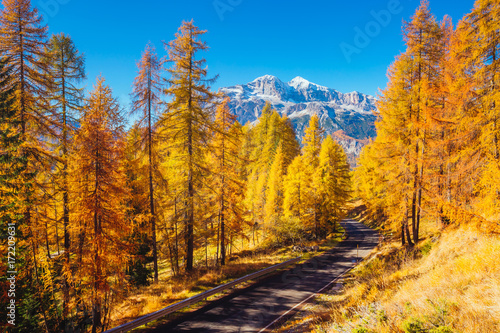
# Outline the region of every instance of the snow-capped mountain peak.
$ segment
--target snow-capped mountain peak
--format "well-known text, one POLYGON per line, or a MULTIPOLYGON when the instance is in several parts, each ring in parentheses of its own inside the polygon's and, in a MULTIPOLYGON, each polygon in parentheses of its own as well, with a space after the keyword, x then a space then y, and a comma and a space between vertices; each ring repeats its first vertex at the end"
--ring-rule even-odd
POLYGON ((275 76, 267 74, 259 77, 253 80, 252 83, 255 82, 266 82, 280 81, 281 83, 281 80, 275 76))
POLYGON ((270 96, 274 96, 280 98, 286 98, 287 94, 288 94, 289 86, 276 77, 271 75, 266 75, 259 77, 246 85, 245 86, 250 89, 245 90, 251 90, 253 95, 270 96))
POLYGON ((275 76, 269 75, 264 75, 246 84, 229 87, 220 89, 231 98, 230 106, 239 119, 241 123, 253 122, 260 116, 262 109, 266 103, 270 103, 280 114, 286 114, 294 124, 299 140, 303 137, 304 130, 308 123, 310 117, 314 114, 318 114, 322 126, 327 134, 337 137, 340 130, 343 134, 342 139, 337 140, 344 148, 348 154, 355 156, 359 153, 366 139, 375 137, 374 116, 373 112, 376 108, 374 97, 357 92, 353 92, 344 94, 334 89, 315 84, 299 76, 286 83, 275 76), (355 140, 350 143, 348 138, 355 140))
POLYGON ((294 78, 287 84, 291 87, 297 90, 301 90, 310 89, 326 91, 331 90, 337 92, 333 89, 330 89, 324 86, 319 85, 315 83, 313 83, 302 77, 298 76, 294 78))
POLYGON ((296 89, 304 89, 308 87, 312 83, 307 80, 299 76, 298 76, 294 78, 287 84, 290 86, 296 89))

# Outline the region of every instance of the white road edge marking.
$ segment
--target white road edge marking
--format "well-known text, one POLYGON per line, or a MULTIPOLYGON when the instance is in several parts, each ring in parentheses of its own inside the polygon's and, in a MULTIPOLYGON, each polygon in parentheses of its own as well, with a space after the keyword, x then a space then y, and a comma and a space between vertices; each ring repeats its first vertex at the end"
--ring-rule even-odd
POLYGON ((316 296, 344 275, 355 267, 356 266, 352 266, 344 271, 333 280, 319 290, 312 294, 302 301, 290 309, 288 310, 279 317, 265 327, 259 331, 259 333, 263 333, 271 327, 289 313, 306 302, 312 298, 316 296))

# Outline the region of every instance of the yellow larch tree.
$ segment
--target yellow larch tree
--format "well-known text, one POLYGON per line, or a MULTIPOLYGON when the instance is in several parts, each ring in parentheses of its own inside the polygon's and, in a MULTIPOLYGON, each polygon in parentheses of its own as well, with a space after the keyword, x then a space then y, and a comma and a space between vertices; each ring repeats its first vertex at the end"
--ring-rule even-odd
POLYGON ((324 131, 321 127, 318 115, 315 114, 310 118, 308 127, 306 128, 303 140, 302 156, 304 168, 303 172, 305 181, 305 186, 301 193, 301 201, 302 199, 304 209, 302 213, 302 220, 307 230, 311 232, 314 238, 319 237, 320 202, 318 190, 314 184, 314 176, 319 165, 319 155, 324 134, 324 131))
MULTIPOLYGON (((71 241, 69 230, 69 200, 67 178, 67 167, 70 142, 76 122, 76 114, 82 105, 83 97, 83 89, 76 85, 85 78, 84 57, 78 50, 70 37, 62 33, 52 36, 46 48, 43 61, 48 65, 50 77, 53 83, 51 94, 51 105, 56 110, 61 126, 60 136, 56 151, 58 158, 58 173, 54 175, 56 179, 55 198, 54 207, 55 205, 54 219, 57 227, 58 221, 57 215, 58 195, 62 197, 63 244, 64 252, 64 272, 70 272, 70 245, 71 241)), ((65 321, 69 310, 70 286, 65 278, 67 274, 63 274, 63 317, 65 321)), ((58 234, 56 238, 58 243, 58 234)))
POLYGON ((414 153, 412 124, 412 99, 410 98, 412 86, 412 58, 405 53, 398 57, 388 70, 389 82, 382 94, 378 103, 379 119, 376 124, 377 130, 377 137, 369 154, 365 155, 365 159, 380 159, 379 170, 375 170, 375 175, 381 176, 387 181, 384 186, 392 188, 383 195, 385 211, 389 224, 393 226, 401 224, 401 235, 403 245, 407 241, 412 244, 408 221, 412 205, 411 197, 415 187, 411 177, 415 176, 413 167, 415 160, 414 153))
MULTIPOLYGON (((217 210, 215 214, 218 226, 217 231, 217 238, 219 241, 217 247, 220 251, 220 264, 225 266, 226 260, 226 250, 228 243, 234 235, 239 233, 242 229, 242 225, 246 214, 243 204, 244 183, 241 174, 243 161, 240 159, 239 152, 243 133, 240 126, 236 121, 236 117, 231 111, 229 107, 229 99, 225 98, 220 105, 217 105, 215 119, 215 131, 212 143, 212 149, 211 160, 213 163, 212 171, 213 189, 215 196, 215 206, 217 210)), ((219 262, 219 258, 216 258, 216 262, 219 262)))
POLYGON ((304 172, 305 168, 302 155, 298 155, 293 160, 287 169, 287 173, 284 179, 284 187, 283 210, 285 217, 293 217, 302 218, 305 211, 304 204, 304 193, 306 186, 306 178, 304 172))
POLYGON ((123 165, 124 142, 123 121, 118 103, 102 77, 98 79, 83 110, 80 127, 76 134, 70 168, 71 179, 70 183, 72 226, 84 246, 80 248, 81 254, 73 282, 78 285, 78 302, 91 309, 92 325, 91 329, 93 333, 101 330, 109 315, 110 297, 119 290, 118 286, 126 279, 122 277, 127 260, 127 248, 124 240, 129 228, 125 213, 125 201, 127 197, 125 182, 125 171, 123 165))
POLYGON ((154 282, 158 283, 158 259, 157 240, 154 185, 154 176, 158 173, 156 148, 154 144, 156 140, 156 119, 159 113, 159 107, 161 102, 162 90, 162 81, 161 72, 163 64, 163 60, 159 59, 153 46, 149 43, 137 64, 138 69, 138 73, 134 81, 132 98, 133 96, 132 113, 140 113, 139 124, 144 126, 144 135, 141 139, 145 145, 147 154, 148 172, 149 202, 149 216, 151 231, 154 278, 154 282))
POLYGON ((280 143, 275 154, 273 163, 270 169, 267 183, 266 194, 266 200, 264 209, 265 213, 265 220, 269 223, 279 223, 279 219, 282 217, 283 211, 284 187, 284 177, 286 172, 285 157, 283 150, 283 143, 280 143))
MULTIPOLYGON (((5 90, 13 89, 13 99, 12 107, 15 112, 14 120, 19 126, 19 145, 16 153, 23 164, 16 179, 16 200, 23 212, 16 222, 16 231, 19 241, 17 245, 19 252, 18 257, 22 259, 23 269, 18 276, 18 302, 26 313, 40 313, 43 319, 38 322, 25 318, 19 318, 18 327, 23 327, 28 330, 48 329, 48 322, 51 318, 46 309, 51 308, 50 301, 44 300, 44 295, 51 287, 39 276, 38 248, 40 244, 36 234, 39 226, 34 206, 50 204, 49 197, 42 194, 48 184, 40 183, 50 179, 48 175, 54 165, 54 154, 50 151, 47 143, 57 137, 60 124, 50 103, 51 82, 47 64, 43 61, 47 42, 47 27, 43 25, 41 16, 28 0, 3 0, 0 14, 0 55, 8 60, 10 76, 5 90)), ((43 211, 42 207, 37 207, 39 211, 43 211)))
POLYGON ((484 155, 484 163, 481 169, 481 175, 477 187, 480 197, 480 203, 478 207, 485 218, 497 220, 500 216, 500 205, 498 200, 500 191, 500 76, 500 5, 498 1, 484 0, 477 0, 471 13, 466 16, 465 23, 467 27, 467 46, 470 51, 469 60, 470 66, 473 70, 472 77, 474 83, 475 105, 481 120, 479 124, 481 129, 481 149, 484 155))
POLYGON ((406 53, 410 58, 412 67, 411 76, 411 89, 408 97, 411 101, 410 120, 409 127, 412 139, 410 153, 411 162, 413 170, 413 186, 411 204, 412 234, 414 243, 419 242, 419 232, 423 201, 423 193, 426 181, 427 156, 426 143, 430 137, 433 123, 430 119, 434 117, 436 110, 443 107, 440 99, 439 88, 442 76, 440 67, 441 59, 444 55, 443 32, 429 9, 429 4, 427 0, 422 0, 420 6, 412 17, 411 21, 405 24, 403 32, 407 48, 406 53))
POLYGON ((314 179, 314 183, 318 190, 320 201, 320 208, 321 210, 319 228, 319 233, 322 237, 326 237, 328 232, 335 229, 336 224, 344 217, 347 203, 351 193, 350 167, 347 161, 347 157, 342 147, 336 143, 329 134, 322 144, 319 156, 319 164, 314 179))
POLYGON ((167 95, 172 96, 172 101, 168 105, 168 109, 160 121, 165 134, 170 141, 170 149, 177 150, 177 167, 184 171, 182 184, 179 188, 182 192, 180 201, 184 222, 185 256, 185 271, 192 271, 194 262, 195 230, 195 201, 200 199, 195 195, 203 186, 203 178, 207 175, 206 156, 208 148, 209 135, 213 126, 213 110, 210 105, 215 101, 216 95, 210 91, 210 84, 215 80, 206 78, 207 74, 206 61, 202 58, 197 58, 199 52, 209 49, 206 43, 199 38, 207 31, 201 30, 191 22, 183 22, 176 35, 176 39, 167 44, 169 62, 172 64, 168 71, 172 77, 168 80, 169 87, 164 91, 167 95))

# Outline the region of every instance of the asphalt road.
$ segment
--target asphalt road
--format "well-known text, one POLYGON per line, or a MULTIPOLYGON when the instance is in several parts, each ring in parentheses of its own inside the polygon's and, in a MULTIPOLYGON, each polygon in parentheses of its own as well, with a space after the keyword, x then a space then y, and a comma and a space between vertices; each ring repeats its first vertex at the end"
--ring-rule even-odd
POLYGON ((256 284, 235 293, 209 305, 184 318, 179 321, 161 326, 150 332, 259 332, 295 306, 320 290, 345 271, 353 266, 353 262, 366 256, 377 246, 378 234, 373 230, 354 220, 347 219, 343 221, 343 225, 347 232, 348 238, 329 251, 289 270, 263 280, 256 284))

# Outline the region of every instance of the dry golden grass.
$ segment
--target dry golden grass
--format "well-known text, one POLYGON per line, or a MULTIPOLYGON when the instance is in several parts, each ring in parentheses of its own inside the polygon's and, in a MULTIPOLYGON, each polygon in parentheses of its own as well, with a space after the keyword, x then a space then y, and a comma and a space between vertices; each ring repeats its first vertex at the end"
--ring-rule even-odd
POLYGON ((402 247, 396 242, 386 244, 343 280, 344 287, 340 292, 322 296, 315 301, 316 305, 277 330, 277 332, 296 332, 299 326, 301 332, 350 332, 363 333, 406 332, 410 333, 425 332, 433 333, 468 332, 489 333, 500 332, 500 236, 493 234, 486 234, 473 227, 463 226, 458 228, 443 231, 439 237, 434 235, 436 230, 429 227, 427 237, 413 249, 402 247))

